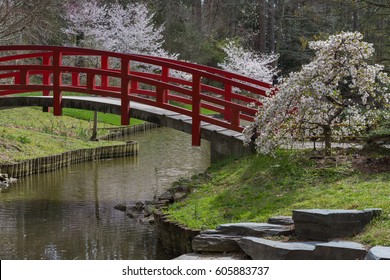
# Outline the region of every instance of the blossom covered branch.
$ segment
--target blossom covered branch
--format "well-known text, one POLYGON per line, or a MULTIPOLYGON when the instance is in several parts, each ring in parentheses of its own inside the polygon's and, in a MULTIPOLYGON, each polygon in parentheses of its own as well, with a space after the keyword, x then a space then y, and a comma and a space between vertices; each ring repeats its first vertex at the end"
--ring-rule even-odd
POLYGON ((328 40, 312 42, 308 46, 315 51, 315 56, 311 63, 303 66, 301 71, 291 73, 278 87, 278 93, 267 100, 262 100, 263 105, 259 110, 255 122, 244 129, 247 144, 255 137, 255 142, 258 152, 271 155, 278 147, 292 145, 294 141, 303 140, 309 137, 322 137, 325 142, 325 155, 331 155, 331 141, 343 137, 356 136, 362 133, 377 121, 379 116, 390 117, 389 109, 390 94, 389 90, 390 80, 382 65, 367 63, 374 53, 373 45, 363 41, 363 35, 357 32, 343 32, 337 35, 330 36, 328 40))

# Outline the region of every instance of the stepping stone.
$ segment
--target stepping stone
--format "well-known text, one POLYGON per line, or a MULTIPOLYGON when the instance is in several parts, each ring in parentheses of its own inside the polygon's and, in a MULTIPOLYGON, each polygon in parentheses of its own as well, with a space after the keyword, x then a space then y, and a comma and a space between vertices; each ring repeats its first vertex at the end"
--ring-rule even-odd
POLYGON ((292 233, 292 227, 283 225, 277 225, 265 223, 234 223, 230 224, 225 224, 218 226, 216 230, 220 232, 218 233, 229 235, 247 236, 260 237, 270 236, 291 235, 292 233))
POLYGON ((390 260, 390 247, 377 246, 372 248, 371 248, 365 259, 368 260, 390 260))
POLYGON ((295 223, 294 222, 291 216, 275 216, 277 217, 272 217, 268 219, 268 223, 271 224, 283 225, 287 225, 291 226, 295 223))
POLYGON ((252 237, 243 237, 238 243, 242 250, 249 256, 254 260, 310 260, 314 258, 315 243, 293 242, 284 242, 268 240, 260 238, 252 237))
POLYGON ((372 220, 374 215, 372 210, 366 210, 362 211, 356 210, 332 210, 311 209, 307 210, 293 210, 293 217, 295 228, 295 233, 297 237, 304 239, 327 241, 330 240, 354 235, 361 232, 368 223, 372 220))
POLYGON ((237 243, 237 241, 241 239, 241 237, 235 236, 222 235, 214 234, 215 235, 209 234, 200 234, 193 239, 192 243, 192 247, 194 251, 199 252, 241 252, 241 250, 237 243))
POLYGON ((317 244, 314 253, 315 259, 326 260, 362 260, 366 257, 367 253, 366 248, 362 244, 354 242, 340 241, 332 241, 330 242, 317 244))
POLYGON ((239 254, 225 255, 227 254, 199 254, 192 253, 188 254, 185 254, 178 257, 173 260, 243 260, 248 259, 244 256, 239 254))

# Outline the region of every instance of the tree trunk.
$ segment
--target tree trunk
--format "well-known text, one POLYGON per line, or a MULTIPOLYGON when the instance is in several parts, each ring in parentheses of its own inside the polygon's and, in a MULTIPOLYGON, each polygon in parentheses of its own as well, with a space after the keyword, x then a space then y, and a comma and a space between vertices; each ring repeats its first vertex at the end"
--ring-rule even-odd
POLYGON ((97 125, 98 113, 95 109, 94 114, 93 126, 92 135, 90 139, 91 141, 95 141, 97 138, 97 125))
POLYGON ((269 10, 268 29, 268 52, 273 53, 275 53, 276 49, 275 44, 275 12, 277 0, 272 0, 267 4, 269 5, 268 10, 269 10))
POLYGON ((266 52, 266 31, 267 27, 266 22, 266 1, 264 0, 258 0, 258 8, 259 24, 258 43, 258 50, 261 54, 266 52))
POLYGON ((323 126, 324 132, 325 152, 324 150, 325 156, 331 156, 332 149, 331 148, 331 129, 330 125, 325 125, 327 126, 323 126))
POLYGON ((354 31, 358 31, 358 13, 357 0, 354 1, 353 14, 353 29, 354 31))
POLYGON ((196 28, 201 34, 202 30, 202 0, 192 0, 192 7, 193 21, 196 28))
POLYGON ((280 53, 280 49, 281 45, 283 32, 284 28, 283 24, 285 13, 285 1, 283 0, 275 0, 276 2, 276 6, 275 11, 276 9, 275 17, 277 14, 277 21, 276 23, 278 30, 276 33, 276 47, 275 51, 276 53, 280 53))

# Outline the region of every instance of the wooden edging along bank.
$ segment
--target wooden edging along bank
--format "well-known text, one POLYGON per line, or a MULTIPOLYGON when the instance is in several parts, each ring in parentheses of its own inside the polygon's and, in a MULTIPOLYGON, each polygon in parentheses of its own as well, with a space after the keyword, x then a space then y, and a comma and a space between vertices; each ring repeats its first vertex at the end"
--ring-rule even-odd
POLYGON ((8 174, 9 177, 18 178, 34 174, 52 171, 74 164, 87 161, 120 157, 138 155, 139 143, 135 141, 130 141, 125 143, 111 146, 105 146, 75 150, 70 151, 55 155, 31 159, 11 164, 0 165, 0 169, 1 173, 8 174))
POLYGON ((97 139, 101 140, 105 140, 107 141, 114 140, 120 138, 138 133, 147 131, 160 127, 159 125, 152 123, 146 122, 141 124, 125 127, 120 127, 112 129, 111 131, 108 135, 102 136, 97 139))

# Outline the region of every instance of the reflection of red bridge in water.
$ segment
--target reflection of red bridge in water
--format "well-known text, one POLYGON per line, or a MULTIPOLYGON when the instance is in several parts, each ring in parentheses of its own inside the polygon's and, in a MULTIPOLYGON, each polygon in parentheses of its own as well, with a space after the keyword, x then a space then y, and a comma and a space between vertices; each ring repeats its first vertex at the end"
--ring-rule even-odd
POLYGON ((253 121, 256 111, 251 104, 260 104, 258 99, 270 88, 269 84, 243 76, 210 67, 163 58, 140 55, 126 54, 79 48, 47 46, 0 46, 0 95, 8 98, 1 98, 0 106, 13 106, 38 105, 52 106, 54 115, 62 115, 62 107, 81 107, 105 111, 111 103, 118 107, 115 112, 121 115, 122 125, 129 125, 130 115, 153 122, 164 123, 156 115, 187 122, 191 125, 192 144, 199 145, 202 135, 201 130, 208 126, 215 131, 238 137, 243 130, 243 121, 253 121), (11 94, 42 91, 44 96, 49 96, 52 91, 52 98, 9 97, 11 94), (61 96, 64 91, 110 98, 72 97, 61 96), (201 109, 209 109, 223 116, 222 118, 204 114, 201 109), (237 93, 233 88, 239 88, 246 95, 237 93), (143 111, 156 111, 149 114, 135 113, 143 111), (90 104, 81 106, 82 99, 90 104))

